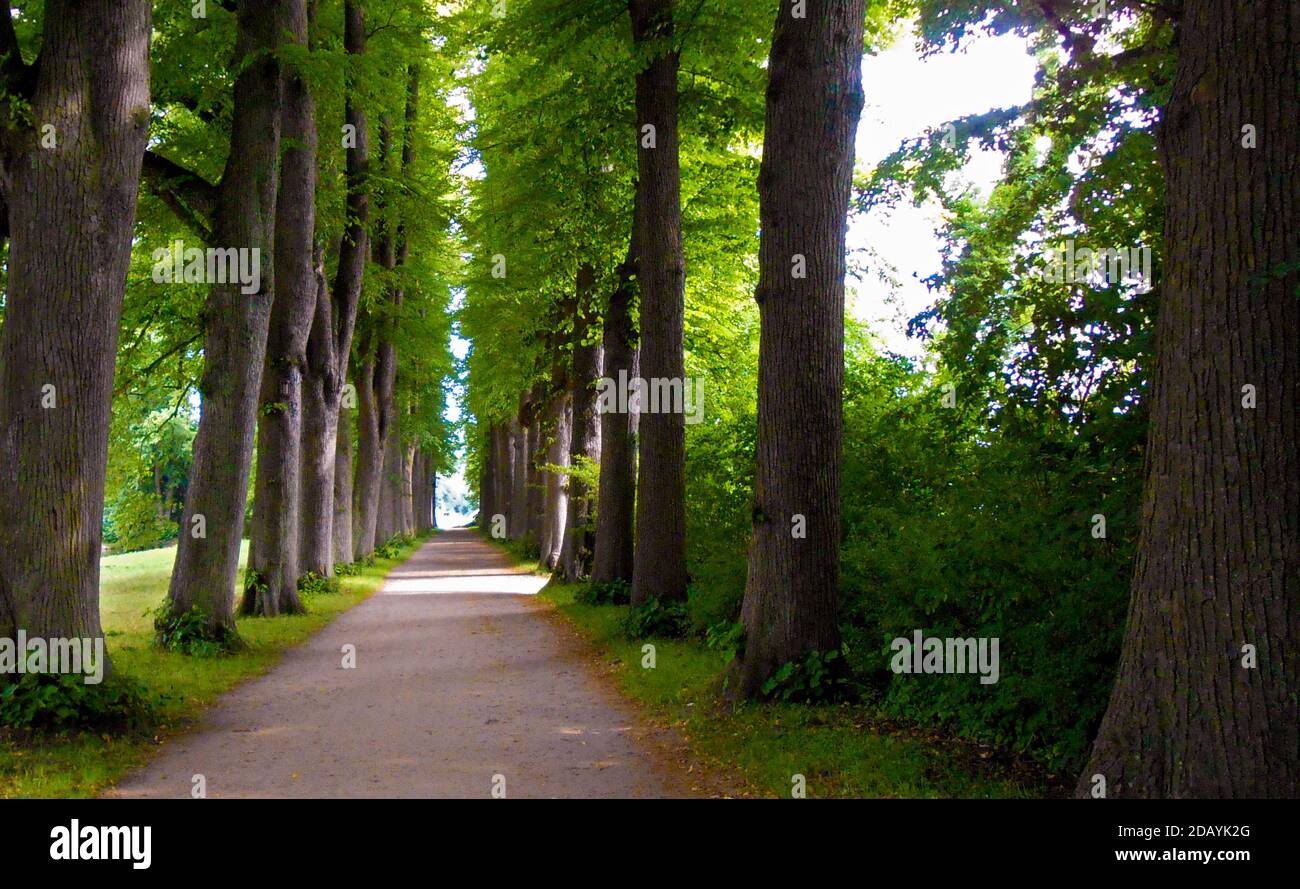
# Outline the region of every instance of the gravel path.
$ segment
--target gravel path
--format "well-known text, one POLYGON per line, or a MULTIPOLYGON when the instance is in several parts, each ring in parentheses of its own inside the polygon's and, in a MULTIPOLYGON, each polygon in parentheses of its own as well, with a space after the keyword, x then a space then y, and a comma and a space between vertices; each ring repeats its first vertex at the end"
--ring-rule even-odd
POLYGON ((380 592, 342 615, 300 647, 290 650, 272 671, 225 694, 194 731, 169 741, 151 765, 124 778, 112 797, 190 797, 193 775, 205 776, 207 797, 432 797, 487 798, 504 783, 505 797, 652 797, 693 795, 691 787, 662 743, 639 729, 633 711, 596 674, 569 633, 533 599, 545 579, 517 571, 502 554, 468 530, 439 533, 390 575, 380 592), (342 668, 346 645, 355 646, 355 669, 342 668))

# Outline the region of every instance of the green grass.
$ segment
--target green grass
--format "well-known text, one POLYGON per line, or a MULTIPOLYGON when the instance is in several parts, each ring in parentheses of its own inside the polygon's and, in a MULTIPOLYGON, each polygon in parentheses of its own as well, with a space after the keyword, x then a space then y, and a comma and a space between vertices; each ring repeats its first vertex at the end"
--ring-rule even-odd
MULTIPOLYGON (((285 649, 304 642, 309 636, 377 590, 388 571, 412 554, 422 540, 405 547, 395 559, 380 559, 354 576, 340 578, 340 592, 314 596, 307 599, 308 614, 273 618, 239 618, 238 631, 248 647, 237 654, 206 658, 190 657, 161 649, 153 643, 153 616, 146 613, 164 600, 176 550, 172 547, 106 557, 101 562, 101 613, 107 648, 115 669, 144 685, 159 704, 159 724, 150 736, 109 737, 82 734, 25 744, 0 739, 0 797, 88 797, 100 792, 130 769, 145 763, 161 738, 189 727, 206 707, 237 683, 265 672, 276 663, 285 649)), ((246 542, 241 552, 241 566, 248 555, 246 542)))
POLYGON ((791 797, 794 774, 805 776, 807 797, 875 798, 952 797, 1002 798, 1047 796, 1053 793, 1040 772, 997 760, 990 751, 934 733, 929 734, 886 722, 870 704, 821 705, 745 703, 733 708, 721 702, 721 683, 729 655, 709 649, 699 640, 648 640, 655 646, 656 668, 642 668, 644 642, 628 642, 619 626, 627 606, 588 606, 574 601, 576 585, 551 583, 540 593, 582 632, 613 667, 623 693, 648 711, 654 721, 677 728, 706 769, 739 774, 751 796, 791 797))

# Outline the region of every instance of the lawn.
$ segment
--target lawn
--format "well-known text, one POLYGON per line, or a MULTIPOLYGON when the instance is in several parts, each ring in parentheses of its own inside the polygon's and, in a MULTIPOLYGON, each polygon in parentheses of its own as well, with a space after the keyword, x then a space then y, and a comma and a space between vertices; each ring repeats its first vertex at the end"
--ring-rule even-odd
POLYGON ((576 585, 551 583, 540 594, 589 639, 602 659, 611 664, 622 692, 645 711, 654 722, 675 727, 705 769, 737 775, 746 795, 791 798, 796 775, 803 775, 807 797, 894 798, 1017 798, 1059 795, 1060 787, 1035 767, 996 756, 992 751, 957 739, 887 722, 868 704, 823 705, 750 703, 733 708, 721 702, 721 682, 729 656, 696 640, 654 639, 656 668, 642 668, 644 642, 626 640, 620 625, 627 606, 593 606, 575 602, 576 585))
MULTIPOLYGON (((116 738, 83 734, 26 745, 0 738, 0 797, 93 797, 133 767, 145 763, 162 738, 191 726, 204 709, 235 684, 260 674, 275 664, 284 650, 300 643, 340 614, 378 590, 386 573, 414 552, 419 542, 404 547, 395 559, 376 558, 374 565, 341 580, 339 592, 313 596, 307 600, 308 614, 288 617, 238 619, 238 630, 248 647, 238 654, 196 659, 154 646, 151 610, 164 600, 176 549, 164 548, 106 557, 101 562, 101 612, 107 648, 115 669, 143 684, 159 704, 160 723, 151 735, 116 738)), ((241 550, 241 567, 247 555, 247 543, 241 550)))

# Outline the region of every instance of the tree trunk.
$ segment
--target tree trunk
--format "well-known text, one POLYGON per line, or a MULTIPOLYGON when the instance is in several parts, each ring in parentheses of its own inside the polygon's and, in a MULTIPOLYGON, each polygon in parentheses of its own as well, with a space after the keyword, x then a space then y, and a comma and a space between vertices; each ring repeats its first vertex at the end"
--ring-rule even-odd
MULTIPOLYGON (((617 409, 601 414, 601 459, 594 560, 591 578, 593 582, 632 581, 634 565, 634 531, 636 480, 636 434, 638 426, 638 413, 632 410, 621 412, 617 409)), ((604 378, 617 386, 624 380, 630 381, 637 376, 637 335, 631 309, 636 293, 636 247, 634 241, 629 247, 627 259, 620 268, 618 284, 611 295, 603 330, 604 358, 604 378)))
POLYGON ((513 459, 513 450, 510 444, 509 428, 507 424, 497 424, 492 427, 494 461, 496 465, 495 476, 496 484, 494 503, 497 512, 488 517, 487 526, 490 533, 496 516, 501 516, 503 524, 510 514, 510 500, 512 489, 513 459))
POLYGON ((546 495, 546 474, 541 467, 547 456, 544 440, 546 434, 543 401, 544 393, 540 386, 535 388, 531 400, 534 412, 529 430, 529 448, 527 502, 527 523, 526 536, 530 549, 536 548, 540 554, 540 544, 544 531, 546 495))
MULTIPOLYGON (((281 130, 285 145, 281 162, 274 240, 277 276, 261 389, 253 520, 242 614, 271 616, 304 612, 297 591, 299 571, 299 508, 303 410, 302 370, 306 362, 306 346, 318 298, 315 240, 316 148, 315 103, 304 78, 296 71, 285 74, 281 130)), ((288 0, 288 32, 296 45, 305 48, 309 37, 306 0, 288 0)))
MULTIPOLYGON (((546 493, 545 511, 539 558, 542 565, 550 570, 555 568, 562 545, 567 511, 567 476, 562 472, 548 472, 545 479, 546 493)), ((547 441, 547 463, 552 466, 567 467, 569 462, 569 451, 571 440, 571 403, 567 389, 567 378, 562 367, 553 380, 559 384, 551 398, 548 413, 551 418, 552 431, 547 441)))
POLYGON ((353 438, 354 416, 350 409, 340 409, 335 450, 335 466, 333 480, 333 550, 335 563, 349 563, 355 559, 353 540, 353 438))
POLYGON ((209 633, 215 638, 231 640, 235 633, 233 601, 251 462, 258 400, 274 287, 272 252, 279 167, 282 78, 277 52, 287 21, 288 2, 243 2, 238 4, 236 58, 248 61, 235 81, 230 150, 219 192, 214 222, 215 245, 258 252, 261 274, 255 292, 243 293, 239 281, 213 285, 204 311, 204 371, 201 383, 202 415, 193 447, 193 458, 179 542, 169 593, 173 612, 186 613, 197 606, 206 613, 209 633))
POLYGON ((11 639, 20 628, 32 637, 100 638, 99 585, 103 505, 114 366, 149 112, 149 54, 151 3, 133 0, 102 6, 51 0, 46 3, 39 66, 24 69, 13 54, 3 68, 10 95, 27 94, 13 79, 18 69, 34 78, 29 110, 37 130, 15 129, 4 134, 6 181, 0 214, 10 237, 0 357, 0 634, 11 639), (46 149, 39 140, 52 133, 56 142, 46 149))
POLYGON ((1117 679, 1078 793, 1090 797, 1104 778, 1107 797, 1295 797, 1300 794, 1300 432, 1300 301, 1296 246, 1300 223, 1300 99, 1295 86, 1300 60, 1300 7, 1288 0, 1186 0, 1180 25, 1177 73, 1158 137, 1167 184, 1163 276, 1155 343, 1144 496, 1132 597, 1117 679), (1242 128, 1249 123, 1257 131, 1258 147, 1244 148, 1242 128), (1256 406, 1247 406, 1248 387, 1254 387, 1256 406))
POLYGON ((528 463, 528 440, 527 427, 523 425, 518 414, 511 422, 510 429, 511 465, 512 463, 510 510, 508 521, 508 535, 513 540, 522 539, 526 530, 528 463))
MULTIPOLYGON (((307 361, 304 377, 305 400, 301 538, 302 570, 331 577, 335 560, 352 561, 351 496, 351 437, 344 417, 347 453, 339 455, 340 411, 369 246, 367 225, 369 200, 367 181, 368 137, 366 116, 354 100, 355 85, 349 76, 345 104, 345 123, 352 128, 353 140, 346 150, 347 222, 338 250, 338 263, 332 292, 321 288, 307 348, 307 361), (347 479, 337 480, 335 474, 338 464, 347 463, 347 479), (341 498, 334 494, 340 487, 346 490, 341 498), (346 513, 346 521, 338 521, 338 513, 346 513)), ((344 5, 344 47, 349 56, 361 56, 365 50, 364 13, 359 3, 347 0, 344 5)))
POLYGON ((408 536, 415 534, 417 530, 414 499, 415 495, 414 476, 416 469, 416 459, 417 451, 416 444, 407 444, 402 462, 401 500, 402 533, 408 536))
POLYGON ((388 429, 384 439, 382 469, 379 487, 379 503, 376 522, 376 546, 383 545, 400 530, 401 462, 400 436, 397 423, 393 422, 388 425, 388 429))
MULTIPOLYGON (((636 78, 636 106, 639 171, 637 190, 637 241, 641 254, 641 365, 645 378, 684 382, 683 335, 685 267, 682 236, 678 118, 678 52, 673 48, 658 50, 636 78), (647 126, 653 127, 653 147, 648 146, 647 126)), ((685 533, 684 411, 645 412, 640 422, 639 448, 640 469, 636 501, 635 564, 632 600, 636 606, 651 599, 686 600, 688 582, 685 533)), ((673 44, 673 0, 631 0, 630 7, 634 38, 640 47, 657 40, 673 44)))
POLYGON ((756 295, 761 323, 753 529, 742 614, 745 650, 736 660, 740 695, 760 696, 763 684, 776 669, 813 651, 828 652, 840 647, 837 617, 841 523, 840 483, 841 464, 846 216, 852 181, 855 134, 863 103, 860 69, 864 37, 864 0, 829 5, 825 13, 796 19, 784 3, 778 13, 769 61, 764 149, 760 175, 760 279, 756 295))
POLYGON ((477 524, 480 529, 490 528, 491 517, 496 511, 496 459, 494 451, 495 441, 495 427, 489 426, 485 428, 480 425, 479 430, 481 438, 479 454, 480 467, 479 482, 479 508, 477 524))
MULTIPOLYGON (((358 433, 355 458, 357 463, 354 496, 354 558, 361 559, 373 552, 383 538, 378 532, 386 446, 393 423, 393 393, 396 371, 396 352, 391 342, 381 339, 373 356, 363 364, 356 378, 358 397, 358 433)), ((369 351, 363 347, 362 355, 369 351)))
MULTIPOLYGON (((577 275, 573 328, 572 367, 570 378, 570 398, 573 408, 570 448, 570 465, 575 466, 581 457, 599 465, 601 448, 598 403, 598 387, 602 363, 602 349, 598 343, 586 344, 591 326, 595 323, 594 288, 594 268, 583 264, 577 275)), ((589 573, 594 542, 594 529, 591 525, 591 493, 578 476, 572 473, 568 476, 568 498, 563 541, 556 569, 566 582, 573 582, 589 573)))

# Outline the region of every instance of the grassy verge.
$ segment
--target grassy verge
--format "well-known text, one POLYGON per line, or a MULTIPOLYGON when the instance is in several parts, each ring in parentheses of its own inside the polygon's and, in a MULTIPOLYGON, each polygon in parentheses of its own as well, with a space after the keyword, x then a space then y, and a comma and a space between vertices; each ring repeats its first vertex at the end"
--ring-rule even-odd
POLYGON ((540 594, 589 639, 612 669, 623 694, 646 710, 654 721, 677 728, 705 769, 737 772, 753 796, 790 798, 796 775, 804 775, 807 796, 864 798, 961 797, 996 798, 1050 796, 1058 792, 1044 774, 1023 762, 1003 760, 977 745, 887 722, 868 704, 823 705, 747 703, 731 709, 720 701, 721 681, 729 655, 707 648, 700 640, 649 640, 655 647, 655 669, 642 668, 644 642, 626 640, 620 625, 627 606, 590 606, 575 601, 576 585, 551 583, 540 594))
POLYGON ((354 575, 340 578, 340 592, 311 596, 306 603, 309 614, 274 618, 240 618, 237 627, 248 648, 238 654, 206 658, 189 657, 161 649, 153 644, 153 616, 146 613, 164 600, 176 549, 166 548, 103 558, 101 565, 101 613, 108 651, 116 669, 144 685, 158 705, 160 722, 149 736, 110 737, 81 734, 24 744, 0 737, 0 797, 88 797, 100 792, 130 769, 145 763, 161 738, 185 729, 224 692, 239 682, 263 673, 276 663, 284 650, 299 643, 378 589, 388 571, 408 557, 422 541, 403 547, 394 559, 379 559, 354 575))

